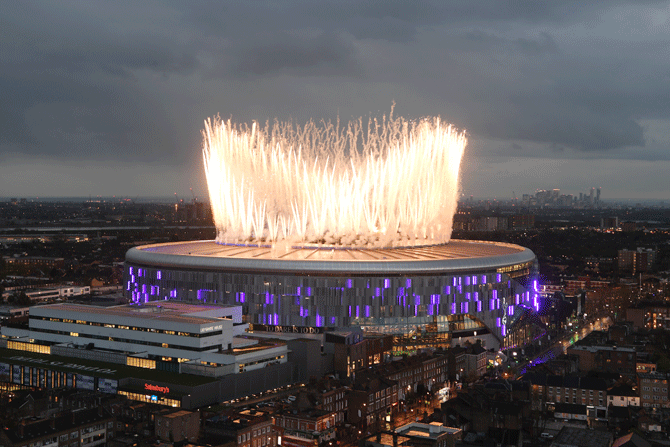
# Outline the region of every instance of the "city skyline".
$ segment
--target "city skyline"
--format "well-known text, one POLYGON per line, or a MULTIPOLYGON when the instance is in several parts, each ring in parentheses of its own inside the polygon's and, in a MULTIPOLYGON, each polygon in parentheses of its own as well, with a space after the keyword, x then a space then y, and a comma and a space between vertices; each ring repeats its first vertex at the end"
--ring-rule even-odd
POLYGON ((345 2, 290 2, 277 6, 240 3, 202 3, 196 8, 188 3, 11 3, 0 5, 0 32, 4 50, 0 56, 0 195, 9 197, 112 196, 170 196, 175 192, 188 200, 190 187, 199 198, 206 195, 200 136, 203 120, 218 113, 239 123, 272 120, 332 120, 389 113, 395 102, 395 113, 413 119, 434 115, 468 132, 468 145, 462 162, 462 192, 468 196, 505 198, 553 186, 583 192, 600 185, 604 199, 663 199, 670 196, 666 174, 670 169, 670 97, 668 49, 669 1, 630 2, 622 0, 601 5, 565 1, 540 4, 497 3, 493 7, 461 2, 384 3, 374 7, 345 2))

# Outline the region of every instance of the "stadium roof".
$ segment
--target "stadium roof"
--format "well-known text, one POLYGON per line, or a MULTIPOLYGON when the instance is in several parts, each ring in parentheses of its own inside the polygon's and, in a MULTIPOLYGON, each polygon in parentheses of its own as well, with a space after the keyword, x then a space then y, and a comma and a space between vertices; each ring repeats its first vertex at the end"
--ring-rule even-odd
POLYGON ((157 244, 131 248, 126 255, 126 261, 134 264, 168 268, 236 271, 317 273, 386 274, 403 273, 428 274, 448 272, 495 270, 502 267, 535 261, 535 255, 531 250, 517 245, 493 242, 453 240, 446 244, 411 247, 366 249, 368 248, 319 246, 281 248, 255 245, 223 245, 210 240, 157 244))

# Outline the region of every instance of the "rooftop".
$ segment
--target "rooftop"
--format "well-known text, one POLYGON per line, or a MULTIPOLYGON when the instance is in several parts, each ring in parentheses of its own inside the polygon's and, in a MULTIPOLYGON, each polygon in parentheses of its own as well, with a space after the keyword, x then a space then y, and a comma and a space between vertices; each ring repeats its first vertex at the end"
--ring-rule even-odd
POLYGON ((575 446, 576 447, 610 447, 613 437, 610 433, 601 431, 569 427, 563 427, 554 440, 553 445, 559 445, 565 447, 575 446))
POLYGON ((196 268, 224 268, 245 270, 254 269, 262 270, 293 271, 316 270, 385 272, 389 270, 443 271, 491 268, 533 261, 535 257, 532 251, 518 245, 496 242, 453 240, 446 244, 391 248, 368 248, 329 246, 286 246, 282 247, 261 245, 223 245, 211 240, 155 244, 131 248, 126 255, 126 261, 139 264, 169 267, 196 268))
POLYGON ((141 304, 132 304, 116 306, 98 306, 63 303, 32 307, 30 316, 54 316, 54 312, 62 311, 70 315, 75 312, 105 316, 134 317, 149 320, 159 320, 178 323, 199 324, 210 324, 216 321, 217 317, 209 317, 201 316, 203 312, 210 311, 221 312, 222 307, 218 306, 194 305, 172 301, 155 301, 141 304))
POLYGON ((413 422, 400 427, 395 430, 398 435, 409 437, 418 437, 436 439, 445 433, 451 434, 455 434, 461 431, 461 430, 457 428, 447 427, 439 423, 433 423, 429 424, 413 422))
POLYGON ((65 432, 84 425, 95 423, 105 420, 111 420, 112 417, 106 414, 101 414, 95 411, 78 411, 70 414, 66 414, 52 419, 45 419, 32 423, 22 424, 12 429, 7 429, 3 432, 14 444, 26 443, 30 440, 40 438, 58 433, 65 432))

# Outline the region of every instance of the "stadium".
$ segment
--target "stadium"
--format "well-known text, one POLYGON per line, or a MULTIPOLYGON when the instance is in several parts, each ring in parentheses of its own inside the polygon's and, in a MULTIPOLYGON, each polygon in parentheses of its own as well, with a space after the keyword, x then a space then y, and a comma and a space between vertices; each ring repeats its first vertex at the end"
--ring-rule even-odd
POLYGON ((447 347, 473 337, 485 340, 487 349, 511 346, 527 339, 523 322, 539 308, 536 278, 536 258, 531 250, 517 245, 478 241, 452 240, 445 244, 388 248, 367 248, 320 246, 296 246, 280 249, 273 245, 251 244, 223 244, 212 241, 194 241, 148 245, 131 248, 126 255, 124 279, 126 297, 130 301, 178 300, 184 302, 243 306, 243 320, 254 333, 271 332, 285 334, 319 334, 333 330, 359 329, 368 334, 394 335, 396 352, 414 351, 423 347, 447 347))
POLYGON ((395 352, 413 352, 423 347, 447 347, 473 337, 486 342, 487 349, 518 344, 528 337, 522 318, 539 309, 535 280, 536 259, 531 250, 511 244, 450 240, 453 216, 457 208, 459 168, 466 142, 465 134, 435 118, 408 120, 390 115, 379 120, 371 117, 367 126, 357 119, 344 126, 309 122, 302 127, 287 123, 239 125, 217 118, 206 121, 203 136, 203 157, 217 240, 148 245, 130 249, 126 254, 125 281, 126 298, 134 303, 168 299, 211 304, 241 305, 249 331, 285 334, 320 334, 333 330, 361 330, 368 334, 393 335, 395 352))

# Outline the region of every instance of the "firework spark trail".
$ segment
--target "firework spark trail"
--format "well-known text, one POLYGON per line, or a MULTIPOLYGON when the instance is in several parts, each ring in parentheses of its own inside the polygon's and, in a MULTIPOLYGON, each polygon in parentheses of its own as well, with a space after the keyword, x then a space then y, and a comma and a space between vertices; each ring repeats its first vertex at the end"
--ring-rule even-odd
POLYGON ((217 234, 217 243, 268 243, 327 244, 370 247, 419 245, 447 242, 450 238, 458 194, 458 173, 466 141, 465 135, 435 118, 412 121, 390 116, 380 121, 371 118, 365 127, 361 119, 351 122, 345 127, 328 123, 318 126, 311 121, 302 127, 287 123, 239 125, 217 118, 204 121, 203 150, 205 169, 217 234))

